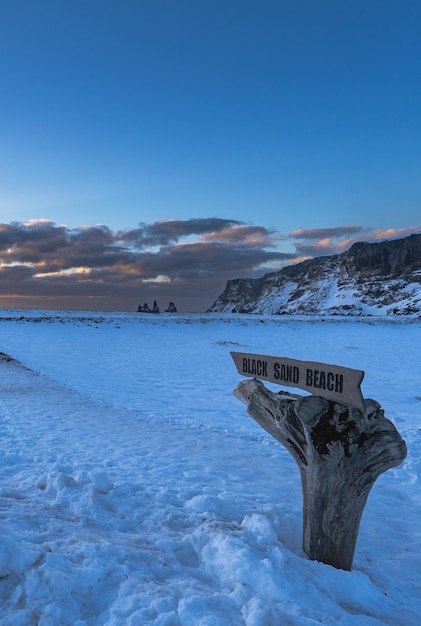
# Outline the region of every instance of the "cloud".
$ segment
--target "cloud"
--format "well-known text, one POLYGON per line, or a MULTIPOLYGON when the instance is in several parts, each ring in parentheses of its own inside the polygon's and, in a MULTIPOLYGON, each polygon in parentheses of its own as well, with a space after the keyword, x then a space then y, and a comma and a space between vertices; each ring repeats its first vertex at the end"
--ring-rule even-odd
POLYGON ((150 224, 141 223, 138 229, 121 231, 119 234, 121 241, 130 243, 140 249, 146 246, 164 246, 178 241, 182 238, 193 235, 202 236, 200 235, 212 234, 227 230, 240 224, 240 222, 233 220, 217 218, 198 218, 186 220, 174 220, 160 221, 150 224))
POLYGON ((391 239, 419 232, 421 231, 421 227, 413 227, 396 230, 394 229, 380 230, 362 229, 364 227, 353 225, 329 228, 301 230, 292 231, 288 236, 294 239, 293 244, 297 254, 296 263, 314 257, 331 255, 341 253, 347 250, 355 243, 359 241, 375 241, 385 239, 391 239), (357 235, 352 238, 348 235, 357 235))
POLYGON ((303 229, 292 231, 289 236, 301 239, 308 239, 317 240, 336 237, 341 237, 362 232, 363 228, 361 226, 351 225, 344 226, 319 229, 303 229))
POLYGON ((295 254, 281 252, 276 248, 277 234, 260 226, 248 226, 230 219, 208 218, 139 224, 137 229, 114 232, 105 225, 85 226, 71 229, 64 225, 57 225, 48 220, 33 220, 23 223, 0 224, 0 294, 2 303, 24 298, 29 303, 42 298, 56 302, 55 307, 60 308, 59 302, 73 298, 85 303, 83 308, 90 308, 89 304, 94 298, 96 307, 101 300, 106 308, 134 309, 140 301, 153 296, 178 301, 180 293, 187 299, 195 294, 198 310, 206 310, 224 288, 226 280, 240 276, 251 276, 264 273, 268 267, 279 266, 293 258, 295 254))
POLYGON ((197 219, 173 220, 149 224, 143 223, 133 230, 113 231, 105 225, 83 226, 72 228, 45 220, 33 220, 23 223, 0 224, 0 304, 4 307, 55 308, 118 310, 136 310, 138 304, 158 298, 163 308, 170 300, 175 301, 180 310, 205 311, 223 290, 227 280, 244 277, 257 277, 303 259, 343 252, 356 241, 391 238, 420 232, 420 228, 376 230, 369 231, 354 225, 331 228, 293 231, 287 238, 276 231, 260 226, 243 224, 236 220, 213 218, 197 219), (280 251, 280 241, 289 243, 290 252, 280 251))
POLYGON ((421 227, 413 227, 411 228, 397 229, 375 230, 368 239, 379 240, 397 238, 405 236, 412 234, 421 232, 421 227))
POLYGON ((323 256, 335 254, 343 252, 348 249, 351 245, 357 241, 361 241, 363 237, 335 241, 335 238, 327 237, 311 243, 297 241, 293 242, 298 255, 308 258, 319 256, 323 256))
POLYGON ((203 235, 202 238, 207 241, 215 241, 231 243, 237 243, 241 242, 257 246, 271 246, 281 239, 274 231, 267 230, 266 228, 260 226, 234 225, 229 228, 223 229, 203 235))

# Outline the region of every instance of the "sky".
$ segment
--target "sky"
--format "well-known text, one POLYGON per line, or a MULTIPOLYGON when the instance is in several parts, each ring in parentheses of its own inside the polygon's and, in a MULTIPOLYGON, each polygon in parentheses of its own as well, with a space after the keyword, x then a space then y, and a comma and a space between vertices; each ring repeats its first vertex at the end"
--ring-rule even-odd
POLYGON ((0 303, 1 307, 118 310, 135 310, 138 304, 156 299, 163 309, 171 299, 182 311, 205 311, 223 290, 228 279, 258 276, 304 259, 344 251, 355 241, 388 238, 421 231, 421 121, 421 4, 416 0, 317 0, 100 0, 61 2, 54 0, 0 0, 0 303))

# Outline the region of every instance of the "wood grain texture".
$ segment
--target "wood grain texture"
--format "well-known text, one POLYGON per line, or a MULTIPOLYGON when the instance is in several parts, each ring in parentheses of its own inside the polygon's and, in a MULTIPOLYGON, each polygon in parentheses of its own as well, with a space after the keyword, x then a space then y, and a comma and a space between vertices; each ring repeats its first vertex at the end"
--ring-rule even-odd
POLYGON ((361 518, 371 487, 382 473, 400 464, 406 456, 406 445, 392 422, 386 418, 380 404, 374 400, 364 400, 364 411, 344 406, 319 396, 302 397, 294 394, 272 392, 256 379, 242 381, 234 391, 234 395, 246 404, 249 415, 289 450, 299 467, 303 492, 303 548, 310 559, 320 561, 340 569, 351 570, 361 518))

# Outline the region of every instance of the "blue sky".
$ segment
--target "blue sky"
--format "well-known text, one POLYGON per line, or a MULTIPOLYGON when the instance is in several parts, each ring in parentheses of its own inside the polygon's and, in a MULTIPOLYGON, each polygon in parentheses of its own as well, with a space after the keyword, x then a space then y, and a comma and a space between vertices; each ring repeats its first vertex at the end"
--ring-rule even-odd
POLYGON ((61 2, 54 0, 0 0, 0 220, 0 294, 4 305, 131 309, 134 303, 152 296, 182 298, 186 309, 205 310, 230 278, 258 275, 271 268, 317 254, 329 254, 346 249, 354 240, 383 238, 420 230, 421 62, 421 5, 418 1, 262 0, 100 0, 61 2), (102 255, 124 249, 137 263, 110 268, 95 255, 78 257, 71 245, 80 236, 96 250, 99 230, 108 236, 102 255), (169 219, 178 235, 147 244, 136 235, 165 230, 169 219), (45 242, 32 258, 15 254, 23 241, 45 242), (46 246, 63 234, 68 254, 46 246), (27 275, 26 281, 1 279, 18 267, 27 275), (87 302, 87 282, 98 295, 87 302), (93 278, 100 272, 103 290, 93 278), (150 268, 150 257, 162 273, 150 268), (54 257, 54 272, 48 263, 54 257))

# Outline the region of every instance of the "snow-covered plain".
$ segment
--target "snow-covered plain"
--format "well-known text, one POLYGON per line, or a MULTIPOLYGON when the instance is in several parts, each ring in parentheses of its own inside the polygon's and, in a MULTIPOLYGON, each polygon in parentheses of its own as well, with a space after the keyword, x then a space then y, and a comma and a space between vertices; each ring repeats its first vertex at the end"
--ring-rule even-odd
POLYGON ((421 622, 421 425, 420 320, 330 319, 251 317, 215 314, 205 316, 71 313, 3 310, 0 315, 0 351, 16 360, 0 359, 0 624, 5 626, 54 625, 265 626, 326 624, 415 626, 421 622), (299 472, 287 451, 253 422, 232 392, 241 379, 230 357, 230 349, 332 363, 365 370, 362 393, 378 400, 407 443, 409 456, 401 466, 382 474, 373 488, 364 512, 352 572, 345 572, 308 559, 301 548, 302 508, 299 472))

